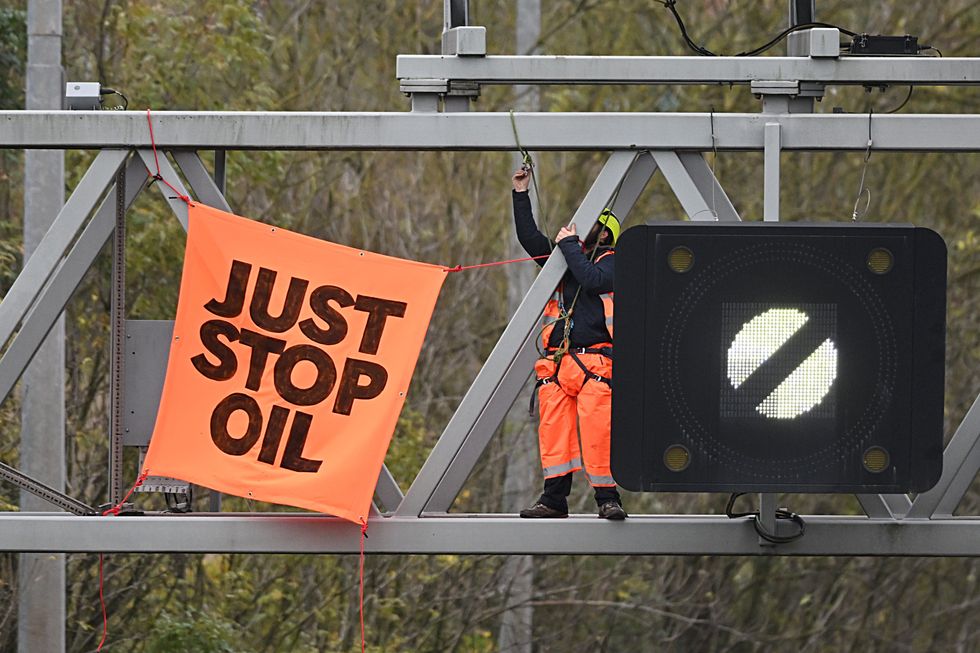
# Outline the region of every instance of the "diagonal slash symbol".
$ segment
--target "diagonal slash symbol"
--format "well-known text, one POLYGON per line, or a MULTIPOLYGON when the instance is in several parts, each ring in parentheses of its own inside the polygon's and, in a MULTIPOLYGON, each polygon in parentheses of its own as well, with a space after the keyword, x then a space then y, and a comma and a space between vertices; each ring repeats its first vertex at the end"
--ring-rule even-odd
POLYGON ((772 308, 757 315, 744 324, 728 348, 727 363, 727 378, 734 391, 734 400, 740 405, 752 406, 759 415, 776 419, 788 419, 798 417, 820 404, 829 391, 837 375, 838 354, 836 346, 825 325, 819 326, 813 323, 808 314, 796 308, 772 308))

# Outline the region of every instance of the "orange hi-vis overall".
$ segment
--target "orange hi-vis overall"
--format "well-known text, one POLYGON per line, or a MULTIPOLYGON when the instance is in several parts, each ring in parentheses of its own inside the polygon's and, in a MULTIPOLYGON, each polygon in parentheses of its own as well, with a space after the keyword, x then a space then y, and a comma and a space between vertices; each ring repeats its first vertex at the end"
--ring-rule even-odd
MULTIPOLYGON (((552 357, 539 359, 535 365, 540 416, 539 443, 544 478, 552 478, 583 469, 583 464, 592 487, 616 487, 610 468, 612 342, 568 350, 557 365, 552 357)), ((548 303, 544 312, 542 339, 546 353, 554 325, 561 317, 561 288, 548 303)), ((613 292, 601 295, 608 333, 613 338, 613 292)))

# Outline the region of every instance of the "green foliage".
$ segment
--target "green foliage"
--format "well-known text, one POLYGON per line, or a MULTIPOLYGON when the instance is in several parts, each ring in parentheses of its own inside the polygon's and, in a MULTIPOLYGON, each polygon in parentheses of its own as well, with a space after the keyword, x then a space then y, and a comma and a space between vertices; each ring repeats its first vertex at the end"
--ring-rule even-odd
POLYGON ((242 645, 239 634, 233 623, 218 619, 206 612, 188 610, 176 617, 167 612, 160 615, 147 639, 145 653, 183 653, 193 651, 197 653, 247 653, 248 649, 242 645))
MULTIPOLYGON (((3 150, 0 154, 0 294, 5 294, 12 283, 20 266, 22 241, 21 224, 16 215, 19 211, 19 168, 20 153, 3 150)), ((24 106, 24 73, 26 62, 27 39, 26 30, 26 12, 20 8, 0 7, 0 110, 19 109, 24 106)))
POLYGON ((0 110, 22 108, 24 99, 24 72, 26 61, 27 44, 26 25, 26 12, 21 9, 0 8, 0 110))
MULTIPOLYGON (((532 608, 534 650, 809 651, 976 650, 977 561, 949 559, 856 559, 537 557, 520 573, 505 558, 486 556, 370 556, 365 567, 365 619, 369 651, 496 651, 501 617, 513 605, 532 608), (528 596, 513 589, 516 579, 533 572, 528 596)), ((132 110, 406 110, 393 73, 397 53, 438 53, 442 2, 274 2, 267 0, 86 0, 64 3, 66 77, 98 80, 127 94, 132 110)), ((228 152, 228 198, 235 212, 328 240, 412 259, 450 265, 506 259, 513 239, 509 201, 510 153, 324 152, 228 152)), ((360 650, 356 556, 114 555, 106 568, 111 650, 153 653, 168 651, 349 652, 360 650)), ((867 220, 913 222, 938 229, 950 248, 947 427, 956 425, 980 388, 980 170, 975 155, 873 153, 867 175, 874 196, 867 220)), ((449 275, 439 301, 386 464, 406 490, 508 320, 518 284, 500 267, 449 275)), ((71 491, 93 505, 105 501, 110 256, 104 251, 69 307, 69 479, 71 491)), ((543 3, 541 52, 552 54, 687 55, 669 13, 648 0, 550 0, 543 3)), ((127 215, 128 318, 172 319, 176 304, 185 235, 152 186, 127 215)), ((818 3, 818 18, 860 31, 919 34, 950 57, 974 54, 980 19, 973 0, 860 3, 828 0, 818 3)), ((759 111, 759 102, 743 87, 546 86, 541 89, 542 107, 553 111, 759 111)), ((849 220, 863 161, 862 153, 787 153, 782 160, 784 220, 849 220)), ((713 50, 740 51, 764 42, 785 23, 785 0, 687 0, 679 4, 694 38, 713 50)), ((573 211, 607 157, 601 152, 536 153, 549 233, 573 211)), ((498 510, 515 451, 536 448, 533 423, 515 418, 511 432, 495 439, 454 508, 463 511, 498 510)), ((68 574, 69 651, 94 651, 101 633, 95 557, 71 556, 68 574)), ((21 156, 9 151, 0 154, 0 292, 6 292, 20 263, 21 156)), ((742 216, 757 220, 762 210, 762 157, 756 153, 728 153, 707 157, 742 216)), ((0 108, 22 106, 25 38, 23 1, 0 11, 0 108)), ((830 88, 816 111, 887 112, 904 98, 905 89, 830 88)), ((515 2, 472 0, 473 21, 487 26, 491 54, 514 52, 515 2)), ((627 495, 630 512, 718 513, 724 508, 723 496, 627 495)), ((976 110, 974 89, 917 89, 903 112, 950 113, 976 110)), ((681 207, 659 175, 640 196, 632 222, 681 217, 681 207)), ((791 496, 798 512, 861 514, 852 496, 791 496)), ((18 439, 16 401, 0 406, 0 459, 14 463, 18 439)), ((512 88, 487 86, 473 109, 500 112, 516 104, 512 88)), ((13 603, 14 557, 0 556, 0 605, 13 603)), ((68 152, 66 186, 73 188, 92 159, 92 152, 68 152)), ((0 651, 13 651, 12 609, 0 612, 0 651)), ((226 510, 286 510, 226 497, 226 510)), ((591 496, 579 483, 572 509, 591 510, 591 496)), ((17 491, 0 485, 0 501, 15 504, 17 491)), ((975 489, 962 508, 976 514, 980 502, 975 489)), ((159 499, 140 496, 139 504, 160 509, 159 499)))

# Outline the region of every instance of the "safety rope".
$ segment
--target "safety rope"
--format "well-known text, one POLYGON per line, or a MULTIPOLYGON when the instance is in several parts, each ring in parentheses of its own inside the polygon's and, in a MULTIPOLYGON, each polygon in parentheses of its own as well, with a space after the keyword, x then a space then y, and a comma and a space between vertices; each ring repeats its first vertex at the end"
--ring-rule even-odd
POLYGON ((148 166, 146 167, 148 175, 155 181, 160 181, 173 191, 177 197, 189 205, 192 205, 191 198, 187 195, 183 194, 162 176, 158 156, 153 130, 151 116, 151 111, 148 107, 147 112, 147 119, 152 150, 156 167, 156 172, 151 171, 148 166))
POLYGON ((443 271, 448 272, 458 272, 471 269, 496 266, 519 262, 529 261, 538 259, 549 258, 550 254, 546 255, 542 255, 522 258, 498 261, 464 266, 460 265, 450 268, 443 268, 443 271))
POLYGON ((103 619, 103 634, 96 651, 101 651, 107 639, 108 634, 107 617, 107 612, 104 597, 104 578, 103 574, 104 564, 104 554, 100 553, 99 556, 99 596, 103 619))
MULTIPOLYGON (((96 651, 101 651, 108 637, 108 629, 107 612, 104 597, 104 554, 99 553, 99 597, 103 619, 103 634, 96 651)), ((149 474, 149 470, 144 470, 138 477, 132 486, 120 502, 102 512, 102 516, 107 516, 109 515, 118 516, 127 501, 136 489, 144 483, 149 474)))
POLYGON ((872 153, 873 140, 872 135, 872 126, 873 108, 869 108, 868 119, 868 137, 862 170, 859 185, 858 193, 855 200, 852 212, 852 221, 856 222, 864 218, 867 214, 870 208, 871 200, 871 189, 865 186, 865 179, 868 168, 869 161, 872 153), (858 207, 862 197, 867 196, 867 201, 864 210, 859 214, 858 207))
POLYGON ((516 145, 522 156, 522 169, 526 170, 530 174, 532 183, 540 212, 540 220, 542 225, 547 225, 545 206, 537 181, 537 175, 535 172, 535 165, 531 156, 527 149, 523 147, 520 140, 513 109, 510 109, 509 116, 516 145))
POLYGON ((364 584, 365 548, 365 541, 367 534, 368 524, 362 516, 361 521, 361 527, 359 569, 359 611, 361 635, 361 641, 362 653, 364 653, 366 648, 365 630, 364 623, 364 584))

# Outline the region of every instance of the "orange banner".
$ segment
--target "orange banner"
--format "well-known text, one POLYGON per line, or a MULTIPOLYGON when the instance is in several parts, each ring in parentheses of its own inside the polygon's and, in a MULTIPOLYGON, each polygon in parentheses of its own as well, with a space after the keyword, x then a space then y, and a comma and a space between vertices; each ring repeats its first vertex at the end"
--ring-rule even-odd
POLYGON ((160 408, 144 467, 148 474, 174 477, 230 494, 324 512, 356 522, 366 520, 378 476, 401 409, 434 306, 447 272, 441 267, 384 256, 322 241, 199 205, 192 205, 176 321, 160 408))

